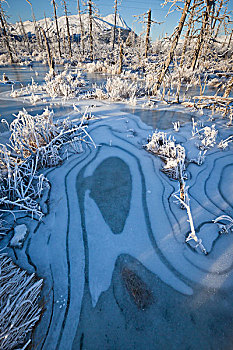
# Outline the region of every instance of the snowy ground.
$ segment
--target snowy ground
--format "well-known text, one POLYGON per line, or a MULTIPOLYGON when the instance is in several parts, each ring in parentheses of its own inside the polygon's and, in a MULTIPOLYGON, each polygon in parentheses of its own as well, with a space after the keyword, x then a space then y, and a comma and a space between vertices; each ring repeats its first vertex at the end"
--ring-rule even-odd
MULTIPOLYGON (((6 251, 22 267, 45 279, 43 294, 45 310, 41 320, 34 334, 32 348, 47 350, 108 349, 232 349, 232 314, 233 260, 232 255, 233 235, 218 235, 218 226, 212 222, 218 216, 225 214, 232 216, 233 200, 233 188, 232 143, 223 151, 215 146, 208 151, 203 165, 191 164, 187 168, 190 204, 197 236, 202 239, 209 254, 205 255, 184 242, 190 230, 186 212, 177 205, 172 194, 178 190, 178 183, 161 172, 162 162, 158 157, 149 153, 142 147, 156 127, 175 136, 177 141, 185 147, 188 159, 197 158, 199 151, 194 144, 200 141, 192 136, 192 117, 201 119, 207 125, 212 125, 207 116, 202 116, 183 108, 159 104, 155 110, 142 110, 141 105, 146 101, 139 101, 133 114, 127 104, 91 100, 75 103, 82 113, 88 105, 96 105, 91 109, 94 117, 89 123, 89 131, 98 148, 85 147, 83 153, 70 156, 60 167, 44 170, 51 183, 51 189, 43 198, 47 213, 42 222, 32 221, 25 217, 18 220, 19 224, 26 223, 30 231, 22 249, 8 247, 6 251), (131 270, 139 295, 135 297, 134 285, 126 282, 131 270), (174 132, 172 123, 179 119, 182 125, 179 132, 174 132)), ((218 131, 217 144, 232 134, 232 127, 226 127, 226 121, 219 118, 214 122, 218 131)), ((70 112, 70 117, 74 119, 81 117, 77 111, 70 112)), ((4 247, 11 238, 11 234, 0 243, 4 247)), ((64 106, 71 109, 72 101, 64 106)))

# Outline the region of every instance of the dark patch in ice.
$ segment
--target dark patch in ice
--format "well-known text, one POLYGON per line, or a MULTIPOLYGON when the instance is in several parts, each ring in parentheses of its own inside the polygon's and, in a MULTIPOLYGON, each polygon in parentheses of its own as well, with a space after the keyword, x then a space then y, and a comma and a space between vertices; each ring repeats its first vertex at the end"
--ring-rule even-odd
POLYGON ((143 310, 153 303, 153 295, 151 291, 149 289, 144 281, 132 270, 126 267, 124 267, 121 273, 125 286, 129 293, 131 297, 134 301, 138 308, 139 309, 143 310))
POLYGON ((129 213, 132 190, 132 181, 129 167, 124 161, 117 157, 109 157, 98 166, 93 174, 91 185, 91 191, 90 196, 96 203, 106 223, 107 223, 114 234, 120 234, 123 230, 129 213))

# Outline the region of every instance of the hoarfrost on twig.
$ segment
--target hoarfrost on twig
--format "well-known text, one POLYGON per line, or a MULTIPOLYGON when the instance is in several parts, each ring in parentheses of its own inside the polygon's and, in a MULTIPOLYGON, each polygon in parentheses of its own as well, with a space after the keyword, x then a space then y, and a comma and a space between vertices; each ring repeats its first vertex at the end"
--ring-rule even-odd
MULTIPOLYGON (((40 317, 42 309, 38 304, 38 299, 44 281, 36 279, 35 274, 29 275, 24 271, 14 264, 12 260, 4 254, 0 254, 0 269, 1 273, 0 278, 1 283, 0 286, 0 303, 1 307, 0 314, 0 348, 6 350, 10 350, 25 342, 27 335, 33 328, 38 321, 40 317)), ((24 345, 22 349, 26 349, 26 346, 31 342, 29 341, 24 345)))

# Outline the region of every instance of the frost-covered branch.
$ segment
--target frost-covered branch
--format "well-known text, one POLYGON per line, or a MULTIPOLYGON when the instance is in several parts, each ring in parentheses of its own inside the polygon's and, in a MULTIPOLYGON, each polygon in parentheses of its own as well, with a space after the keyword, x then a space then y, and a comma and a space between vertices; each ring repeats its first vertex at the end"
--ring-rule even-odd
POLYGON ((151 153, 159 155, 161 157, 165 164, 163 167, 162 171, 174 179, 179 179, 180 175, 180 171, 182 173, 182 177, 185 177, 185 149, 180 144, 176 144, 174 138, 168 137, 166 133, 159 131, 155 131, 147 145, 145 146, 146 150, 151 152, 151 153))
MULTIPOLYGON (((0 303, 1 307, 0 312, 0 348, 6 350, 10 350, 20 345, 24 345, 26 340, 27 334, 31 332, 36 323, 39 321, 42 309, 38 304, 38 300, 42 287, 43 281, 36 278, 35 274, 29 275, 24 271, 14 264, 12 260, 4 254, 0 254, 0 303)), ((26 344, 30 344, 30 340, 28 340, 26 344)))
POLYGON ((202 240, 197 237, 195 230, 192 216, 191 212, 190 203, 187 191, 187 187, 185 190, 185 200, 182 200, 180 195, 179 197, 176 192, 172 195, 179 201, 182 206, 186 209, 188 217, 188 221, 190 225, 190 229, 191 231, 185 241, 188 242, 193 239, 196 244, 195 248, 199 247, 204 254, 207 255, 207 252, 205 248, 202 243, 202 240))
POLYGON ((96 147, 93 140, 86 130, 87 126, 83 123, 87 110, 81 119, 81 122, 75 125, 67 119, 55 122, 53 120, 53 113, 47 109, 40 115, 32 116, 25 110, 19 112, 15 119, 9 126, 11 136, 7 145, 0 145, 0 211, 5 212, 12 212, 15 208, 25 211, 30 212, 32 216, 37 216, 40 220, 43 215, 38 202, 44 188, 49 186, 48 181, 39 170, 45 167, 50 167, 59 165, 63 160, 63 153, 69 145, 77 152, 81 152, 83 149, 81 143, 89 143, 96 147))
POLYGON ((219 223, 221 221, 225 221, 229 223, 227 224, 218 224, 218 225, 220 229, 220 234, 226 234, 233 231, 233 218, 227 215, 222 215, 218 217, 214 220, 214 223, 219 223))

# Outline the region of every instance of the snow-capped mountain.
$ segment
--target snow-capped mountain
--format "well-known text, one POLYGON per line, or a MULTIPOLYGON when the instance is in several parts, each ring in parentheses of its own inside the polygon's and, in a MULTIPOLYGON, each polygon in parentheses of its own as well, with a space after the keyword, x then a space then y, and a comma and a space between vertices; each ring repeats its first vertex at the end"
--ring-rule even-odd
MULTIPOLYGON (((103 32, 111 30, 114 25, 114 14, 111 14, 105 17, 93 17, 93 29, 97 32, 103 32)), ((56 33, 56 25, 54 19, 46 18, 46 22, 44 19, 37 21, 37 24, 41 27, 47 32, 48 28, 48 35, 56 33)), ((80 34, 81 30, 80 29, 80 23, 78 15, 68 15, 71 35, 80 34)), ((35 34, 34 23, 28 19, 27 21, 23 22, 24 28, 26 33, 35 34)), ((126 23, 122 17, 118 13, 117 20, 116 24, 118 28, 129 31, 131 30, 126 23)), ((62 16, 58 18, 58 24, 59 30, 61 34, 66 33, 66 16, 62 16)), ((89 18, 88 14, 82 14, 82 22, 84 29, 84 31, 88 31, 89 22, 89 18)), ((19 22, 15 23, 17 24, 11 25, 18 35, 22 35, 22 30, 19 22)))

